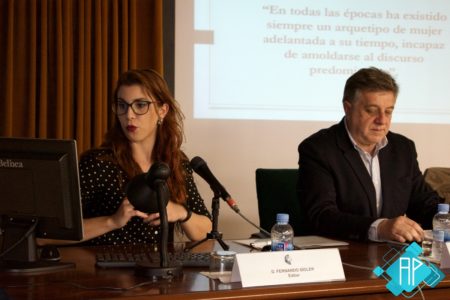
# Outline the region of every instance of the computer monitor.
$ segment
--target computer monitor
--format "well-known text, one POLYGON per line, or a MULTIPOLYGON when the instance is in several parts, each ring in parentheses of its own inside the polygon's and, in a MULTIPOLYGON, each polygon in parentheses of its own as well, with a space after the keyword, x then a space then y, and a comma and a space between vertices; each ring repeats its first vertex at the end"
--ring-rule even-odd
POLYGON ((76 140, 21 138, 14 138, 0 137, 0 227, 2 231, 0 238, 2 245, 0 252, 0 271, 27 272, 53 270, 72 266, 69 264, 39 260, 36 242, 36 238, 42 238, 80 241, 83 236, 82 216, 76 140))

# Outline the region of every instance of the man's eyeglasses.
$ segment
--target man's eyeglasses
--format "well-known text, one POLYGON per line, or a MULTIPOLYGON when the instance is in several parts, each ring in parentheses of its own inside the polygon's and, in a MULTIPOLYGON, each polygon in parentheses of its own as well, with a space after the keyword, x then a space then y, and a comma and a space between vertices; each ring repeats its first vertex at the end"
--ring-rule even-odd
POLYGON ((154 103, 151 101, 140 99, 132 101, 134 102, 128 103, 120 99, 117 99, 115 103, 113 105, 113 112, 118 116, 126 114, 128 112, 128 108, 131 107, 132 111, 137 115, 142 115, 147 113, 149 109, 151 103, 154 103))

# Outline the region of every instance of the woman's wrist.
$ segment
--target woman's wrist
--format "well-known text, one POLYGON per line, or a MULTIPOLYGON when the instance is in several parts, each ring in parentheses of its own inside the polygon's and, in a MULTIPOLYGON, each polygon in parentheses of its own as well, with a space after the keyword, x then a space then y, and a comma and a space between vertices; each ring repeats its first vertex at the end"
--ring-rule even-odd
POLYGON ((186 217, 181 220, 177 221, 182 224, 182 223, 186 223, 192 216, 192 214, 193 212, 185 205, 182 206, 185 208, 186 212, 187 212, 186 217))

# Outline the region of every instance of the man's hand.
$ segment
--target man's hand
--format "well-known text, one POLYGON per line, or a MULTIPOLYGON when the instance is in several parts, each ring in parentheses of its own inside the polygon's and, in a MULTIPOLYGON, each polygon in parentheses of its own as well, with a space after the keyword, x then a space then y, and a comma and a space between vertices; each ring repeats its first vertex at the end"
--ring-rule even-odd
POLYGON ((424 237, 424 232, 420 225, 414 221, 405 216, 402 216, 391 219, 387 219, 381 222, 378 226, 378 239, 383 240, 392 240, 402 242, 413 242, 411 241, 421 242, 424 237))

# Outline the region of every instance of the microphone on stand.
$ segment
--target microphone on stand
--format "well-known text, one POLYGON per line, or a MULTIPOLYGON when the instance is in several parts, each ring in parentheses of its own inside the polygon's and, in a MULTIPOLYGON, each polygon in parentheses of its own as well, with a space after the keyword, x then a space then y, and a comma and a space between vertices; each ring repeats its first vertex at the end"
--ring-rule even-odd
POLYGON ((159 212, 161 228, 160 250, 160 267, 155 267, 152 263, 146 262, 141 262, 136 265, 135 273, 141 276, 152 277, 156 279, 161 278, 169 278, 181 276, 181 266, 170 266, 167 254, 168 242, 168 231, 169 227, 166 207, 170 197, 168 187, 166 182, 170 175, 170 168, 164 162, 154 162, 147 173, 138 175, 133 178, 126 187, 126 194, 130 202, 136 209, 146 213, 152 213, 159 212))
POLYGON ((221 198, 226 201, 230 208, 231 208, 238 214, 246 221, 269 237, 270 237, 270 233, 264 229, 259 226, 255 224, 247 218, 241 213, 239 208, 236 202, 230 195, 223 186, 212 173, 207 164, 201 157, 197 156, 191 160, 190 165, 194 171, 208 183, 211 189, 215 195, 221 198))
POLYGON ((206 181, 210 186, 210 187, 215 194, 220 197, 236 212, 240 211, 236 202, 216 178, 212 173, 209 168, 205 161, 201 157, 197 156, 191 160, 190 165, 194 171, 206 181))

